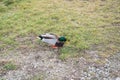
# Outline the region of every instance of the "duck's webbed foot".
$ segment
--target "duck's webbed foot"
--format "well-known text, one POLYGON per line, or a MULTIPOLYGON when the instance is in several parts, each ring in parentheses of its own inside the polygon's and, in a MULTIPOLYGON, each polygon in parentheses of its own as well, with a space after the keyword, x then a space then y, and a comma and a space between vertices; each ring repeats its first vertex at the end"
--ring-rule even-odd
POLYGON ((50 46, 54 49, 57 49, 58 47, 54 45, 50 46))

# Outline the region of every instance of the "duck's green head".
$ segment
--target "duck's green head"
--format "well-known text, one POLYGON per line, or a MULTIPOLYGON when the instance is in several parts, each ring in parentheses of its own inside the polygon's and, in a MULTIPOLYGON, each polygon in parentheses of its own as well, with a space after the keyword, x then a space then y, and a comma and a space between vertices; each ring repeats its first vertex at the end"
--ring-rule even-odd
POLYGON ((68 40, 63 36, 59 37, 58 40, 62 42, 66 42, 68 40))

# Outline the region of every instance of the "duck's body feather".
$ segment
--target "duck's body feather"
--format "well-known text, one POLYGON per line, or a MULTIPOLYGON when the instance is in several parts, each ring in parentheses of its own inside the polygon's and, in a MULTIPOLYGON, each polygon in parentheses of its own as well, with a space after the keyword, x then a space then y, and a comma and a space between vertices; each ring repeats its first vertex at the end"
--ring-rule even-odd
POLYGON ((55 45, 57 41, 57 39, 42 39, 42 41, 52 45, 55 45))
POLYGON ((66 41, 66 38, 62 37, 58 37, 57 35, 49 33, 45 33, 47 34, 43 34, 38 37, 42 40, 42 41, 47 43, 51 45, 53 45, 57 47, 62 47, 63 46, 65 41, 66 41))
POLYGON ((40 35, 40 37, 42 41, 52 45, 55 45, 58 40, 58 37, 56 35, 47 33, 46 34, 40 35))

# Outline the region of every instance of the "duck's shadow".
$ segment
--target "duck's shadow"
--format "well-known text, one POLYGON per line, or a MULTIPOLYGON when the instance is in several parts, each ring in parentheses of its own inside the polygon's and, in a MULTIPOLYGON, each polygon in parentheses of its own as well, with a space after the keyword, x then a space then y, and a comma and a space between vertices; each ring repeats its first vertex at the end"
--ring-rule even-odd
POLYGON ((40 43, 39 42, 40 48, 41 46, 44 51, 48 51, 52 52, 57 55, 59 56, 61 53, 61 47, 57 48, 52 48, 51 45, 49 45, 45 43, 40 43))
POLYGON ((61 48, 55 48, 55 49, 50 46, 49 45, 49 50, 59 56, 61 53, 61 48))

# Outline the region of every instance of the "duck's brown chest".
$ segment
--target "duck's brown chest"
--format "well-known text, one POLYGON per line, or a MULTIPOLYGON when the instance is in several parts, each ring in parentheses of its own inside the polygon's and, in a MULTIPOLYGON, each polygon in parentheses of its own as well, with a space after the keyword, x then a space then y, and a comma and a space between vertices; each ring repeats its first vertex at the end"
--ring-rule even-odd
POLYGON ((59 47, 63 47, 64 43, 65 42, 56 42, 55 46, 59 47))

